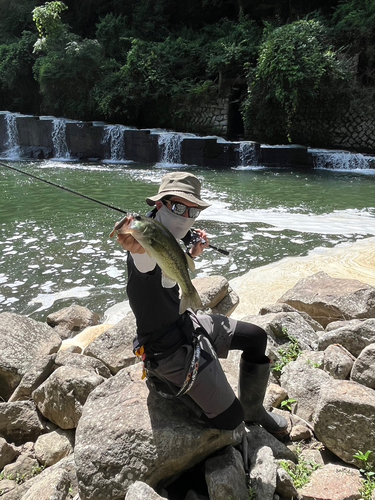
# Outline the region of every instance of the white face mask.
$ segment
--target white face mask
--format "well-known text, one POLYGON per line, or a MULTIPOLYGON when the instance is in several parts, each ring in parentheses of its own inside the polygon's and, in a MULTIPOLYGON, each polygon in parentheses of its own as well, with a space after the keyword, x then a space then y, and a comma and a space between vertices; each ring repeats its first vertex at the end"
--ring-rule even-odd
POLYGON ((196 219, 194 218, 190 218, 175 214, 171 211, 164 205, 156 213, 155 219, 162 224, 174 235, 177 240, 183 238, 193 225, 196 219))

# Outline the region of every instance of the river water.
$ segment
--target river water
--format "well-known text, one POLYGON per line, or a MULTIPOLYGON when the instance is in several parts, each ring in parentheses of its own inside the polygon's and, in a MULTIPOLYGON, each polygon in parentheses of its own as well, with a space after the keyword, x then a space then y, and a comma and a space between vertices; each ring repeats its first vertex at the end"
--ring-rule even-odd
MULTIPOLYGON (((203 197, 213 205, 202 213, 196 224, 208 232, 211 243, 230 252, 229 257, 210 249, 196 262, 196 276, 223 275, 229 280, 242 275, 252 269, 279 261, 285 257, 304 256, 320 247, 331 248, 342 242, 352 242, 375 235, 375 170, 333 170, 315 169, 308 171, 247 167, 219 170, 169 164, 143 165, 134 163, 110 164, 86 164, 54 161, 7 163, 27 172, 122 209, 143 214, 147 212, 146 197, 155 194, 162 176, 173 169, 191 171, 202 180, 203 197)), ((73 303, 85 306, 100 314, 113 305, 126 299, 126 255, 108 236, 120 214, 74 195, 0 166, 0 312, 8 311, 29 315, 35 319, 44 320, 48 314, 73 303)))

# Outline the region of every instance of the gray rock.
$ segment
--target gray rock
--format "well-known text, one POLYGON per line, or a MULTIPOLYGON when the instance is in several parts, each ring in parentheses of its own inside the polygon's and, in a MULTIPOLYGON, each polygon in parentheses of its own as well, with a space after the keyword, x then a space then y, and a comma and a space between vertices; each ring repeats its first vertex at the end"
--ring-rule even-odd
POLYGON ((272 451, 274 457, 279 460, 289 460, 293 462, 297 462, 297 458, 295 454, 282 442, 269 433, 263 428, 259 426, 254 425, 246 428, 246 435, 248 443, 249 457, 250 461, 254 452, 264 446, 269 447, 272 451))
POLYGON ((252 464, 250 475, 251 486, 256 495, 255 500, 273 500, 273 497, 276 490, 278 464, 274 457, 271 448, 264 446, 255 452, 251 460, 252 464))
POLYGON ((48 475, 39 478, 27 491, 23 496, 21 500, 39 500, 43 499, 54 500, 67 500, 69 497, 69 491, 71 483, 69 473, 63 469, 56 469, 48 475))
POLYGON ((303 349, 314 349, 319 337, 313 328, 303 318, 298 312, 282 312, 278 313, 272 313, 260 316, 246 316, 243 320, 257 325, 265 330, 271 339, 275 341, 277 345, 285 347, 289 344, 288 337, 292 337, 298 340, 299 345, 303 349))
POLYGON ((9 402, 27 400, 31 398, 32 392, 42 384, 51 374, 55 368, 54 359, 55 361, 56 353, 48 356, 44 356, 35 360, 35 361, 21 379, 20 383, 9 399, 9 402))
POLYGON ((281 467, 277 468, 276 489, 276 493, 286 498, 292 498, 297 497, 298 493, 293 483, 292 479, 286 470, 281 467))
POLYGON ((280 380, 281 387, 285 389, 290 399, 296 400, 293 410, 297 415, 308 422, 312 422, 313 416, 321 393, 335 381, 329 374, 318 368, 314 367, 314 359, 311 355, 320 355, 321 359, 324 353, 313 353, 305 352, 295 361, 291 362, 285 366, 281 375, 280 380))
POLYGON ((20 452, 12 445, 8 444, 6 440, 5 439, 0 437, 0 472, 4 467, 4 466, 12 462, 16 458, 17 458, 20 452))
MULTIPOLYGON (((77 491, 77 481, 74 462, 74 457, 70 456, 62 460, 56 464, 44 470, 39 474, 25 482, 17 486, 11 491, 5 494, 0 498, 3 500, 23 500, 26 498, 29 500, 66 500, 74 496, 77 491), (24 496, 29 494, 33 496, 24 496)), ((73 497, 78 500, 80 497, 73 497)))
POLYGON ((212 314, 220 314, 225 315, 229 317, 235 310, 239 303, 239 298, 237 294, 229 287, 227 295, 214 307, 212 309, 212 314))
POLYGON ((286 313, 291 312, 296 312, 301 315, 304 320, 315 330, 313 331, 320 332, 322 329, 322 325, 316 321, 308 314, 302 311, 299 311, 295 308, 285 303, 277 303, 262 307, 259 312, 259 315, 263 315, 271 313, 275 314, 282 312, 286 313))
POLYGON ((324 327, 333 321, 348 319, 370 318, 375 316, 375 288, 356 280, 352 280, 333 278, 324 272, 320 272, 309 277, 301 279, 295 286, 284 294, 278 301, 287 303, 299 310, 307 313, 324 327))
POLYGON ((159 500, 164 498, 155 492, 155 490, 145 483, 141 481, 135 481, 129 488, 125 496, 125 500, 159 500))
POLYGON ((375 343, 375 318, 372 318, 353 324, 349 321, 348 324, 337 329, 326 332, 318 339, 318 349, 324 351, 329 345, 338 344, 342 346, 350 352, 353 356, 358 357, 364 348, 373 343, 375 343))
POLYGON ((369 345, 362 351, 357 359, 354 363, 350 379, 372 389, 375 389, 375 343, 369 345))
POLYGON ((313 434, 313 433, 310 428, 305 425, 301 424, 300 424, 293 426, 293 427, 289 435, 291 441, 299 441, 306 440, 312 438, 313 434))
POLYGON ((17 488, 17 484, 16 481, 13 481, 8 479, 4 479, 0 481, 0 497, 5 498, 5 494, 17 488))
POLYGON ((141 365, 136 365, 122 370, 114 377, 109 379, 91 393, 85 405, 76 433, 75 457, 79 482, 81 500, 122 500, 130 485, 138 479, 153 487, 191 467, 214 452, 226 446, 239 444, 244 430, 242 426, 233 431, 221 431, 209 428, 188 411, 184 405, 178 401, 167 400, 148 390, 146 383, 141 380, 141 365))
POLYGON ((267 389, 264 401, 263 402, 263 406, 268 409, 273 407, 277 408, 288 396, 286 390, 279 385, 274 383, 269 383, 267 389))
POLYGON ((333 330, 336 330, 343 327, 350 327, 355 326, 360 324, 365 320, 358 319, 354 319, 352 320, 346 320, 336 321, 329 323, 326 327, 324 331, 329 332, 333 330))
POLYGON ((138 362, 138 358, 133 354, 133 340, 136 335, 136 327, 134 314, 130 313, 122 320, 117 324, 103 333, 85 348, 85 355, 93 357, 103 362, 110 370, 112 374, 116 374, 121 369, 134 364, 138 362))
POLYGON ((331 451, 347 463, 354 464, 361 467, 361 462, 352 456, 360 450, 375 450, 375 394, 373 390, 351 381, 341 381, 335 380, 320 392, 320 396, 317 402, 314 417, 314 431, 317 438, 331 451))
POLYGON ((33 398, 39 410, 43 416, 63 429, 72 429, 76 427, 81 416, 83 407, 90 392, 96 387, 104 381, 104 378, 89 371, 69 366, 62 366, 57 369, 38 389, 33 392, 33 398))
POLYGON ((58 428, 57 430, 43 435, 38 438, 35 444, 35 454, 38 462, 46 467, 53 465, 58 462, 63 458, 73 453, 74 449, 74 431, 64 431, 58 428))
POLYGON ((61 344, 61 339, 52 329, 45 324, 24 316, 6 312, 0 315, 0 344, 2 347, 0 351, 0 399, 7 400, 14 391, 25 374, 35 362, 36 359, 56 352, 61 344))
POLYGON ((198 292, 202 302, 203 308, 204 309, 210 308, 211 309, 215 307, 224 299, 228 292, 229 284, 226 278, 222 276, 210 276, 208 277, 196 278, 192 280, 192 281, 198 292))
POLYGON ((34 475, 36 469, 40 467, 40 466, 37 460, 26 455, 22 454, 17 458, 16 462, 6 465, 3 470, 5 478, 18 481, 17 482, 25 481, 30 478, 34 475))
POLYGON ((298 491, 300 500, 326 499, 345 500, 358 500, 362 498, 360 491, 362 483, 359 471, 351 468, 332 464, 328 464, 323 467, 318 469, 312 473, 309 483, 298 491))
POLYGON ((210 500, 227 500, 231 498, 238 500, 248 500, 248 495, 245 472, 242 457, 240 452, 230 446, 225 449, 223 453, 207 460, 205 464, 205 476, 210 500))
POLYGON ((108 378, 112 376, 110 370, 99 360, 90 356, 84 355, 78 353, 74 353, 66 351, 60 351, 56 356, 55 363, 56 367, 65 366, 71 366, 93 372, 103 377, 104 378, 108 378))
POLYGON ((47 324, 55 329, 55 332, 59 334, 62 339, 66 339, 72 337, 87 327, 99 324, 100 317, 98 314, 94 313, 85 307, 73 304, 47 316, 47 324))
POLYGON ((341 345, 335 345, 337 344, 328 346, 324 353, 323 369, 336 379, 344 380, 348 378, 352 369, 355 359, 355 357, 341 345))
POLYGON ((38 413, 34 401, 20 401, 22 402, 0 403, 0 436, 4 438, 9 442, 14 442, 16 445, 20 445, 29 441, 35 441, 37 438, 44 430, 44 425, 38 413))

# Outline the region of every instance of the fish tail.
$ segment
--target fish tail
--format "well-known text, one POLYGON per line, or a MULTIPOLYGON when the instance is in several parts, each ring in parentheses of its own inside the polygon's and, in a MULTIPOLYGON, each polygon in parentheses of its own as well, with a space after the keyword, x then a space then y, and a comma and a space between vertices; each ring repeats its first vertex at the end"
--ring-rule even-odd
POLYGON ((201 299, 196 289, 194 288, 191 293, 190 293, 186 295, 182 294, 180 304, 179 314, 183 314, 188 308, 192 308, 194 310, 204 309, 203 308, 203 307, 201 299))

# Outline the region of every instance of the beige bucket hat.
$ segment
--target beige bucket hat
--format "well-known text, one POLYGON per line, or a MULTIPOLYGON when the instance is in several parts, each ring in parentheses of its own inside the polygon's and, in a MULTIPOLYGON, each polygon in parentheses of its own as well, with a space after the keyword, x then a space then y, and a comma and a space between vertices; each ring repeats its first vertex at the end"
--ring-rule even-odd
POLYGON ((146 201, 150 206, 155 205, 156 201, 160 200, 166 196, 178 196, 196 204, 199 209, 203 210, 211 206, 200 198, 201 184, 198 178, 191 173, 183 172, 173 172, 165 175, 162 179, 157 195, 147 198, 146 201))

